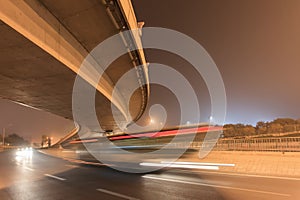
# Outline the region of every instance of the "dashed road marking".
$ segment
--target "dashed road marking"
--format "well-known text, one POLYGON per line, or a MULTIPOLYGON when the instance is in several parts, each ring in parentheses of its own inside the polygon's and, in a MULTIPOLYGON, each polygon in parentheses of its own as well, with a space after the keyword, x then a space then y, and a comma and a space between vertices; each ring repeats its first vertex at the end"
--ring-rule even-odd
POLYGON ((97 191, 109 194, 115 196, 125 199, 132 200, 139 200, 136 198, 132 197, 118 193, 103 189, 97 189, 97 191))
POLYGON ((287 197, 292 196, 289 194, 279 193, 267 191, 263 191, 259 190, 249 189, 243 188, 233 187, 218 185, 209 184, 196 182, 185 181, 183 180, 170 179, 153 176, 145 175, 144 174, 143 178, 147 178, 149 179, 165 181, 179 183, 195 185, 199 185, 202 186, 218 188, 225 189, 236 190, 248 192, 252 192, 266 194, 272 195, 283 196, 287 197))
POLYGON ((24 166, 24 169, 31 171, 34 171, 34 169, 24 166))
POLYGON ((66 167, 73 168, 79 168, 79 166, 75 165, 70 165, 69 164, 65 165, 66 167))
POLYGON ((67 179, 63 178, 56 176, 48 174, 44 174, 45 176, 56 179, 61 181, 65 181, 67 179))

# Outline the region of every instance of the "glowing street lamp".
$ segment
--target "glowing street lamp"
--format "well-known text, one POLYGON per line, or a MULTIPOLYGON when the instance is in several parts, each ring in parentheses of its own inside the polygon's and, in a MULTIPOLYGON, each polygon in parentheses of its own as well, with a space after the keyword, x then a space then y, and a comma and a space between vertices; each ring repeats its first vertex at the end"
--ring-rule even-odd
POLYGON ((209 119, 209 123, 212 124, 213 124, 214 119, 213 116, 210 116, 209 119))
POLYGON ((150 124, 155 124, 155 120, 151 118, 150 120, 150 124))

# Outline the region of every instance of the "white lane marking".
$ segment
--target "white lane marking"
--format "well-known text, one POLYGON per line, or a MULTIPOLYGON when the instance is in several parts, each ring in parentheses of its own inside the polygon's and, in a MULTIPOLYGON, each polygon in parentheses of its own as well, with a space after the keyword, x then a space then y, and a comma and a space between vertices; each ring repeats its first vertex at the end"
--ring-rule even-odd
MULTIPOLYGON (((261 178, 278 179, 287 180, 291 180, 300 181, 300 178, 289 177, 273 176, 263 175, 247 174, 236 173, 222 172, 205 171, 201 172, 199 170, 199 172, 204 174, 208 173, 213 174, 218 174, 232 176, 250 177, 261 178)), ((189 173, 191 172, 184 170, 180 170, 185 172, 187 173, 189 173)))
POLYGON ((128 196, 118 193, 103 189, 97 189, 97 191, 109 194, 115 196, 125 199, 132 200, 139 200, 136 198, 128 196))
POLYGON ((141 166, 159 167, 174 168, 181 168, 194 169, 198 169, 213 170, 217 170, 220 168, 217 166, 204 166, 206 165, 200 166, 195 165, 181 164, 171 164, 155 163, 148 163, 144 162, 146 163, 140 163, 141 166))
POLYGON ((65 181, 66 179, 52 175, 48 174, 44 174, 45 176, 56 179, 61 181, 65 181))
POLYGON ((79 166, 75 165, 65 165, 66 167, 73 168, 79 168, 79 166))
POLYGON ((176 162, 162 161, 161 162, 161 163, 166 164, 175 164, 190 165, 197 165, 204 166, 202 165, 207 166, 224 166, 233 167, 236 165, 234 164, 218 163, 211 163, 195 162, 178 162, 180 161, 176 162))
POLYGON ((85 164, 89 165, 102 166, 115 166, 111 164, 107 164, 99 163, 91 162, 79 160, 66 158, 62 158, 65 160, 73 163, 85 164))
POLYGON ((34 169, 24 166, 24 169, 31 171, 34 171, 34 169))
POLYGON ((181 180, 170 179, 158 177, 146 175, 142 176, 144 178, 152 179, 156 180, 167 181, 171 182, 187 184, 196 185, 211 187, 225 189, 236 190, 248 192, 252 192, 266 194, 272 195, 283 196, 287 197, 292 196, 289 194, 279 193, 267 191, 256 190, 252 189, 241 188, 233 187, 218 185, 208 184, 196 182, 185 181, 181 180))
POLYGON ((24 168, 25 169, 30 171, 34 171, 34 169, 28 167, 20 164, 18 163, 15 164, 17 165, 24 168))

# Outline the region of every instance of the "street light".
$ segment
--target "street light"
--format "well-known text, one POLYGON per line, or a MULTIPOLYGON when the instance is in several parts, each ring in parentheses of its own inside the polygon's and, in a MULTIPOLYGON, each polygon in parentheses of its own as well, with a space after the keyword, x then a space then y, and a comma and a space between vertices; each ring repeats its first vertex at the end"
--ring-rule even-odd
POLYGON ((210 125, 213 124, 214 119, 212 115, 211 117, 210 115, 209 120, 210 125))
POLYGON ((4 148, 5 144, 5 128, 3 128, 2 139, 2 145, 4 148))
POLYGON ((155 120, 151 118, 150 120, 150 124, 155 124, 155 120))
MULTIPOLYGON (((5 135, 6 129, 4 126, 2 134, 2 145, 4 148, 5 144, 5 135)), ((11 123, 7 125, 9 126, 6 127, 9 127, 13 125, 11 123)))

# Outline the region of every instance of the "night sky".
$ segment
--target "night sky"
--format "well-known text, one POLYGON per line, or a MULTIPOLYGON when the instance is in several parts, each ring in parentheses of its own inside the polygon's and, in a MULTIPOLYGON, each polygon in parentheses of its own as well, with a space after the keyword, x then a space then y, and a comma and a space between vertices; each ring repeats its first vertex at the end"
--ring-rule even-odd
POLYGON ((74 127, 74 123, 61 117, 42 111, 37 110, 30 108, 8 101, 9 100, 0 99, 1 110, 0 115, 0 121, 1 133, 3 128, 7 129, 6 130, 6 134, 16 133, 19 135, 23 136, 26 140, 36 142, 40 142, 43 134, 53 137, 54 142, 58 140, 65 134, 69 132, 74 127))
MULTIPOLYGON (((132 0, 139 21, 145 21, 145 26, 163 27, 173 29, 188 35, 201 44, 208 52, 214 60, 222 75, 226 89, 227 99, 227 123, 235 123, 240 122, 254 124, 259 120, 268 121, 278 117, 300 118, 300 94, 299 90, 300 80, 300 0, 285 1, 281 0, 205 0, 184 1, 170 0, 132 0)), ((4 100, 0 100, 0 127, 7 127, 7 133, 16 132, 28 139, 38 140, 41 133, 49 134, 59 138, 58 133, 64 132, 72 127, 72 122, 45 112, 33 110, 4 100)), ((159 62, 170 66, 179 71, 188 78, 197 93, 200 104, 202 121, 207 121, 210 115, 210 99, 205 85, 199 75, 195 74, 191 66, 184 60, 170 53, 152 50, 146 50, 146 59, 150 64, 149 69, 151 73, 151 62, 159 62)), ((176 124, 176 108, 178 104, 171 93, 164 88, 152 85, 150 104, 159 103, 166 106, 171 115, 168 120, 169 125, 176 124)))
MULTIPOLYGON (((156 0, 147 1, 133 0, 138 20, 145 22, 145 26, 154 27, 163 27, 173 29, 188 35, 201 44, 208 52, 214 60, 222 75, 226 89, 227 99, 227 114, 226 123, 237 122, 254 124, 260 120, 268 121, 278 117, 291 117, 296 119, 300 117, 300 94, 299 89, 300 79, 300 1, 296 0, 285 1, 279 0, 230 0, 182 1, 166 0, 162 1, 156 0)), ((174 58, 167 54, 162 55, 160 52, 146 51, 147 60, 151 63, 160 61, 173 67, 190 78, 193 85, 198 92, 198 96, 203 113, 202 120, 207 121, 210 111, 206 111, 209 104, 208 94, 200 80, 196 81, 193 73, 188 64, 174 58)), ((152 90, 153 97, 151 101, 158 102, 162 95, 158 92, 152 90)))

